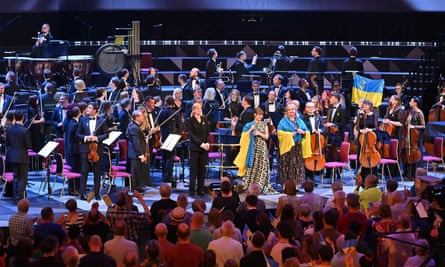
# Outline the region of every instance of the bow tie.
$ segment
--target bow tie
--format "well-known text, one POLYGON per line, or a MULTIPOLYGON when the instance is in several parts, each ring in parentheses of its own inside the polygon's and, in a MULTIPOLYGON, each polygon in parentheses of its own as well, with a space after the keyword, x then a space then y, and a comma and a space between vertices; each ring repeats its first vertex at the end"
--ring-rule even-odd
POLYGON ((260 94, 259 93, 255 93, 252 95, 256 96, 260 94))
POLYGON ((274 102, 269 102, 269 105, 274 105, 274 102))
POLYGON ((89 120, 96 120, 96 117, 90 117, 89 120))

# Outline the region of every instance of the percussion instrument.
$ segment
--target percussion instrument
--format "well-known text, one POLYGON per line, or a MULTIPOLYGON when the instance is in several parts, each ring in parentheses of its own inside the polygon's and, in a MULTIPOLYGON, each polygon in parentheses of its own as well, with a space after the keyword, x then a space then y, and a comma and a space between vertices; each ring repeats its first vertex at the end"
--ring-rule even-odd
POLYGON ((93 71, 93 65, 94 59, 92 56, 86 55, 70 55, 66 56, 61 56, 57 58, 57 59, 60 64, 60 68, 65 77, 71 77, 74 68, 77 68, 81 70, 81 77, 87 81, 89 81, 91 77, 91 75, 93 71))
POLYGON ((21 77, 28 72, 29 66, 29 64, 32 58, 28 57, 5 57, 3 58, 7 61, 8 71, 13 71, 16 73, 17 77, 21 77))
POLYGON ((49 69, 54 73, 59 70, 58 69, 57 60, 56 58, 30 58, 29 74, 30 74, 32 80, 34 81, 38 81, 43 82, 44 80, 43 73, 45 69, 49 69))
POLYGON ((126 62, 126 57, 122 50, 122 47, 114 44, 105 44, 100 47, 96 52, 95 56, 96 60, 96 64, 100 72, 105 75, 111 77, 115 75, 119 70, 123 68, 126 62))

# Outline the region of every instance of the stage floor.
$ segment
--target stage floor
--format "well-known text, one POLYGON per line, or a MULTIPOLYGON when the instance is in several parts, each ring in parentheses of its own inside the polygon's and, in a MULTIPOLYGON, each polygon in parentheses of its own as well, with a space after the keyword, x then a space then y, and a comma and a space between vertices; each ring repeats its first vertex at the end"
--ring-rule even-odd
MULTIPOLYGON (((62 179, 51 177, 51 185, 53 189, 53 194, 48 196, 46 188, 39 191, 41 184, 45 179, 45 173, 41 171, 39 172, 30 172, 29 177, 29 183, 27 187, 27 192, 31 205, 29 212, 29 216, 34 217, 40 217, 40 212, 43 207, 52 207, 57 217, 66 212, 65 203, 69 198, 77 198, 69 195, 60 196, 62 185, 62 179)), ((7 197, 3 197, 0 201, 2 207, 0 210, 0 227, 7 227, 9 218, 13 214, 17 212, 16 202, 7 197)), ((154 171, 152 178, 155 186, 146 188, 144 195, 144 199, 149 208, 153 202, 160 199, 158 189, 162 182, 160 171, 154 171)), ((315 190, 315 192, 327 198, 332 195, 331 187, 331 178, 324 178, 324 184, 321 184, 319 176, 314 179, 318 185, 315 190)), ((178 194, 188 192, 187 181, 188 183, 188 167, 186 166, 184 170, 185 177, 185 182, 178 182, 177 187, 173 192, 171 198, 176 200, 178 194)), ((354 183, 349 170, 343 170, 344 190, 346 193, 353 192, 354 188, 354 183)), ((273 209, 277 207, 278 199, 282 194, 276 194, 274 195, 261 195, 260 198, 264 200, 268 209, 273 209)), ((206 179, 206 185, 219 181, 219 174, 217 170, 212 170, 208 172, 210 178, 206 179)), ((83 211, 88 211, 94 201, 89 203, 85 201, 77 200, 78 208, 83 211)), ((435 172, 430 170, 429 175, 441 178, 445 178, 445 171, 440 168, 435 172)), ((201 197, 207 202, 207 211, 210 209, 212 200, 209 194, 201 197)), ((402 191, 405 186, 409 188, 414 184, 408 181, 400 184, 399 187, 402 191)), ((105 212, 107 207, 102 199, 99 203, 100 211, 105 212)), ((117 179, 116 184, 118 190, 122 189, 122 179, 117 179)), ((191 202, 199 196, 189 197, 189 209, 191 212, 191 202)), ((93 183, 93 179, 90 175, 88 182, 88 187, 91 188, 93 183)), ((276 179, 273 170, 271 176, 272 184, 276 179)), ((135 205, 139 207, 142 211, 142 206, 135 200, 135 205)), ((115 198, 115 193, 109 195, 114 202, 115 198)), ((273 186, 281 192, 279 184, 273 186)), ((384 190, 384 185, 380 183, 379 186, 384 190)), ((399 176, 394 178, 400 181, 399 176)), ((236 170, 231 172, 236 175, 236 170)), ((242 200, 245 194, 241 194, 242 200)), ((240 182, 235 179, 234 182, 240 182)), ((179 169, 176 173, 180 173, 179 169)))

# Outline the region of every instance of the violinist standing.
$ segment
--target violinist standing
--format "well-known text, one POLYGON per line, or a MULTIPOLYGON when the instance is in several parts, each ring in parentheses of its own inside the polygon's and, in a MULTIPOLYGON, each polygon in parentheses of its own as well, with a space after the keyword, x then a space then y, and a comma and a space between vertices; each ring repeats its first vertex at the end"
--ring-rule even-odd
MULTIPOLYGON (((359 111, 354 129, 354 133, 358 138, 363 135, 369 132, 375 132, 377 128, 377 115, 373 111, 373 105, 371 101, 364 99, 363 102, 361 111, 359 111)), ((362 167, 361 176, 366 178, 370 174, 377 174, 377 167, 369 168, 362 167)), ((359 153, 358 158, 362 157, 360 155, 362 148, 359 142, 358 149, 359 153)), ((375 147, 375 143, 373 144, 368 144, 375 147)))
POLYGON ((76 134, 77 137, 80 141, 81 165, 81 169, 80 186, 79 190, 81 200, 86 200, 86 189, 88 174, 90 167, 92 167, 94 178, 94 191, 96 200, 100 200, 100 194, 99 190, 100 186, 100 180, 101 160, 103 153, 103 145, 102 141, 108 137, 107 124, 102 122, 106 119, 98 117, 98 108, 97 103, 88 103, 87 110, 88 116, 82 118, 79 123, 76 134), (89 161, 89 157, 93 159, 89 161))
POLYGON ((190 179, 189 196, 194 196, 196 187, 198 195, 204 195, 204 190, 205 168, 208 162, 208 152, 210 148, 209 141, 209 126, 206 118, 202 114, 202 105, 199 103, 195 103, 192 107, 191 117, 187 121, 187 128, 189 132, 190 140, 190 179), (196 180, 197 182, 197 189, 196 186, 196 180))
MULTIPOLYGON (((306 102, 304 116, 303 115, 303 120, 311 134, 320 134, 324 133, 324 129, 322 116, 319 111, 315 111, 315 104, 312 102, 306 102)), ((314 176, 315 172, 310 170, 306 169, 306 178, 309 179, 314 180, 314 176)))
MULTIPOLYGON (((424 129, 425 127, 425 120, 423 112, 420 108, 421 102, 420 98, 416 97, 412 97, 409 103, 410 109, 406 121, 406 129, 411 131, 415 130, 424 129)), ((404 163, 404 171, 405 177, 411 180, 415 178, 415 172, 417 167, 420 167, 419 164, 421 161, 421 153, 418 161, 414 163, 404 163)), ((412 134, 410 140, 410 145, 413 149, 415 143, 418 146, 423 143, 421 139, 421 130, 417 136, 417 139, 413 139, 413 135, 412 134)), ((408 140, 405 134, 404 139, 408 140)), ((403 154, 402 157, 403 160, 403 154)))
POLYGON ((145 136, 141 127, 145 119, 144 115, 141 111, 136 110, 132 114, 133 121, 131 123, 128 129, 128 157, 130 161, 130 167, 132 178, 132 182, 133 188, 131 189, 141 190, 144 185, 148 185, 152 184, 150 177, 148 176, 149 181, 144 181, 146 176, 149 171, 149 154, 147 140, 145 136))
POLYGON ((27 128, 23 127, 24 115, 22 111, 16 111, 15 115, 16 123, 8 128, 6 143, 7 147, 6 161, 12 165, 14 176, 13 191, 14 189, 14 198, 17 200, 24 198, 26 186, 28 178, 28 171, 29 159, 28 155, 27 150, 31 148, 31 143, 30 134, 27 128))
MULTIPOLYGON (((159 116, 159 121, 161 126, 160 129, 162 136, 161 142, 164 142, 167 138, 169 134, 178 134, 183 127, 183 123, 180 112, 175 113, 175 102, 173 96, 167 96, 165 99, 165 108, 161 112, 159 116)), ((162 150, 162 174, 163 182, 171 182, 174 189, 176 186, 173 176, 173 167, 175 151, 162 150)))

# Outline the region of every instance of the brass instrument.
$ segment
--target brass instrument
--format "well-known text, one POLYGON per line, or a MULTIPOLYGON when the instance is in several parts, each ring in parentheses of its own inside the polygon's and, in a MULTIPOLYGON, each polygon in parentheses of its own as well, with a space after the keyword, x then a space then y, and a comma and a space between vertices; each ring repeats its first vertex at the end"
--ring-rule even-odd
POLYGON ((133 77, 135 82, 139 83, 141 81, 140 72, 141 67, 140 46, 140 21, 132 21, 132 27, 130 31, 129 38, 129 52, 131 56, 131 64, 133 72, 133 77))

